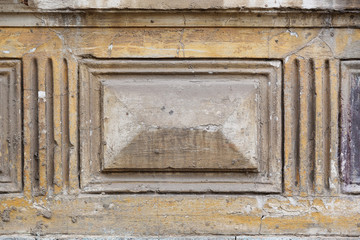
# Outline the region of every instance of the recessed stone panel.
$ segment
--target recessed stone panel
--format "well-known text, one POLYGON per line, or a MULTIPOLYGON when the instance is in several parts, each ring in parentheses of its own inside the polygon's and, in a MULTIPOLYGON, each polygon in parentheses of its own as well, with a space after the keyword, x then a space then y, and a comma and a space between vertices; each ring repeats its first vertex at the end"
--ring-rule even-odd
POLYGON ((81 66, 81 104, 82 182, 83 189, 90 192, 105 191, 132 191, 136 192, 151 191, 207 191, 234 191, 275 192, 280 191, 280 182, 272 182, 281 176, 280 142, 281 138, 280 96, 281 88, 281 62, 237 61, 107 61, 85 60, 81 66), (228 186, 224 188, 224 182, 231 182, 228 186), (256 182, 257 188, 252 187, 256 182))
POLYGON ((103 107, 104 111, 103 122, 105 143, 104 147, 103 168, 107 170, 151 169, 164 170, 224 170, 249 169, 256 170, 258 165, 256 148, 257 136, 257 97, 259 93, 258 80, 249 78, 241 81, 235 76, 188 76, 155 75, 151 76, 115 76, 101 81, 103 92, 103 107))
POLYGON ((0 192, 17 192, 21 190, 21 144, 21 86, 20 61, 14 60, 0 60, 0 140, 0 192))
POLYGON ((360 193, 360 142, 359 138, 360 136, 359 132, 360 128, 360 98, 359 100, 360 92, 360 61, 343 61, 341 65, 341 70, 342 74, 341 79, 341 98, 342 102, 341 107, 342 107, 341 116, 341 139, 341 167, 343 183, 343 191, 349 193, 360 193))

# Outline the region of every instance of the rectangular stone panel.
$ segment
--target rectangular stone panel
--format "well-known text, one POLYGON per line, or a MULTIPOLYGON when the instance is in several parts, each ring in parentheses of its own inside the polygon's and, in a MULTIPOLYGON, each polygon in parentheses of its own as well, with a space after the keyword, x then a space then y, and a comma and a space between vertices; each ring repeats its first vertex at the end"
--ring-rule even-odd
POLYGON ((184 76, 162 75, 138 76, 126 75, 124 76, 112 76, 102 78, 101 83, 103 91, 103 126, 104 130, 103 169, 108 170, 152 169, 163 170, 229 170, 235 170, 246 169, 257 170, 258 160, 256 149, 257 135, 257 111, 259 107, 256 102, 259 91, 258 78, 245 77, 220 75, 216 76, 184 76))
POLYGON ((0 192, 18 192, 22 189, 21 178, 21 119, 21 65, 19 60, 0 60, 0 140, 0 192))
POLYGON ((341 137, 342 138, 341 145, 341 167, 343 182, 343 191, 350 193, 360 193, 360 97, 360 61, 343 61, 341 65, 342 78, 341 81, 341 108, 342 106, 341 115, 341 130, 342 128, 341 137))
POLYGON ((92 192, 105 191, 132 191, 136 192, 151 191, 218 191, 263 191, 276 192, 280 190, 281 164, 281 108, 281 64, 277 61, 262 62, 256 61, 169 61, 162 60, 154 61, 106 61, 84 60, 80 68, 80 100, 82 188, 86 191, 92 192), (224 189, 224 182, 230 182, 231 187, 224 189), (257 184, 262 187, 252 188, 252 184, 257 184))

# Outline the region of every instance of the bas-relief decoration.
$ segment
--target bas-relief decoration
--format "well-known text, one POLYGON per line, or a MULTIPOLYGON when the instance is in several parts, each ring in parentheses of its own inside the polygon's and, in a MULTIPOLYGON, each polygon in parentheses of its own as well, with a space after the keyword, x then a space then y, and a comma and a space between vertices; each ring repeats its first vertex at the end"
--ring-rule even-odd
POLYGON ((84 60, 80 66, 80 128, 81 148, 80 159, 83 172, 82 185, 86 192, 117 192, 181 192, 281 192, 281 138, 278 134, 281 128, 281 61, 274 61, 174 60, 148 60, 96 61, 84 60))
MULTIPOLYGON (((0 233, 6 236, 17 234, 49 237, 54 235, 66 238, 79 235, 139 237, 156 236, 237 236, 241 235, 268 236, 360 236, 359 221, 359 160, 357 156, 359 53, 360 32, 355 21, 357 15, 350 11, 325 13, 317 12, 289 12, 286 18, 267 11, 237 15, 232 12, 205 12, 200 16, 193 12, 153 12, 148 14, 143 12, 122 13, 94 11, 91 15, 77 12, 79 22, 75 23, 67 12, 28 10, 23 5, 19 13, 29 19, 26 28, 17 20, 6 23, 0 19, 1 30, 0 41, 0 127, 1 131, 0 180, 0 233), (184 14, 181 24, 177 21, 179 14, 184 14), (223 25, 213 21, 215 15, 223 25), (39 28, 51 24, 57 27, 39 28)), ((7 16, 9 10, 1 10, 7 16)))

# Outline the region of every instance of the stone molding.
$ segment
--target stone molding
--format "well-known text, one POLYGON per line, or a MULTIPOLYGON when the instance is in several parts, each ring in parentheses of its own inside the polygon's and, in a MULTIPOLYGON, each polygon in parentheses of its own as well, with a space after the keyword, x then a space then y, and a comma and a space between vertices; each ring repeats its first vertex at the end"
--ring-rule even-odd
POLYGON ((35 7, 41 9, 148 9, 161 10, 186 9, 190 10, 199 9, 265 9, 284 9, 288 8, 299 9, 311 9, 334 10, 356 9, 360 7, 360 3, 356 1, 344 0, 335 0, 331 1, 325 0, 257 0, 207 0, 193 0, 173 1, 153 0, 149 1, 135 0, 110 0, 106 1, 98 0, 65 0, 61 1, 49 0, 34 0, 29 3, 35 7))

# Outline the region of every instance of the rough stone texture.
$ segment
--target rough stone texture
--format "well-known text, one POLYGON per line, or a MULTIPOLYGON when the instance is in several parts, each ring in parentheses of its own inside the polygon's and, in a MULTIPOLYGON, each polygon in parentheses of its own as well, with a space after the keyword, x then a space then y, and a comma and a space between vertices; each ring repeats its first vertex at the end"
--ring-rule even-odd
POLYGON ((356 1, 331 1, 347 11, 253 10, 238 13, 230 10, 208 11, 121 11, 113 9, 106 11, 37 10, 26 6, 0 7, 0 47, 1 177, 7 168, 16 172, 10 182, 16 186, 15 191, 8 187, 9 180, 0 181, 0 238, 101 238, 105 236, 112 238, 170 238, 291 239, 304 237, 323 238, 358 238, 360 234, 360 202, 356 150, 356 131, 358 119, 357 86, 360 56, 359 10, 356 1), (237 164, 231 161, 241 153, 245 157, 237 164), (232 114, 238 115, 227 129, 226 124, 232 114), (262 156, 264 151, 270 151, 268 158, 262 156), (196 150, 188 154, 184 149, 196 150), (17 140, 22 133, 22 144, 17 140), (191 165, 198 160, 200 165, 191 165))

